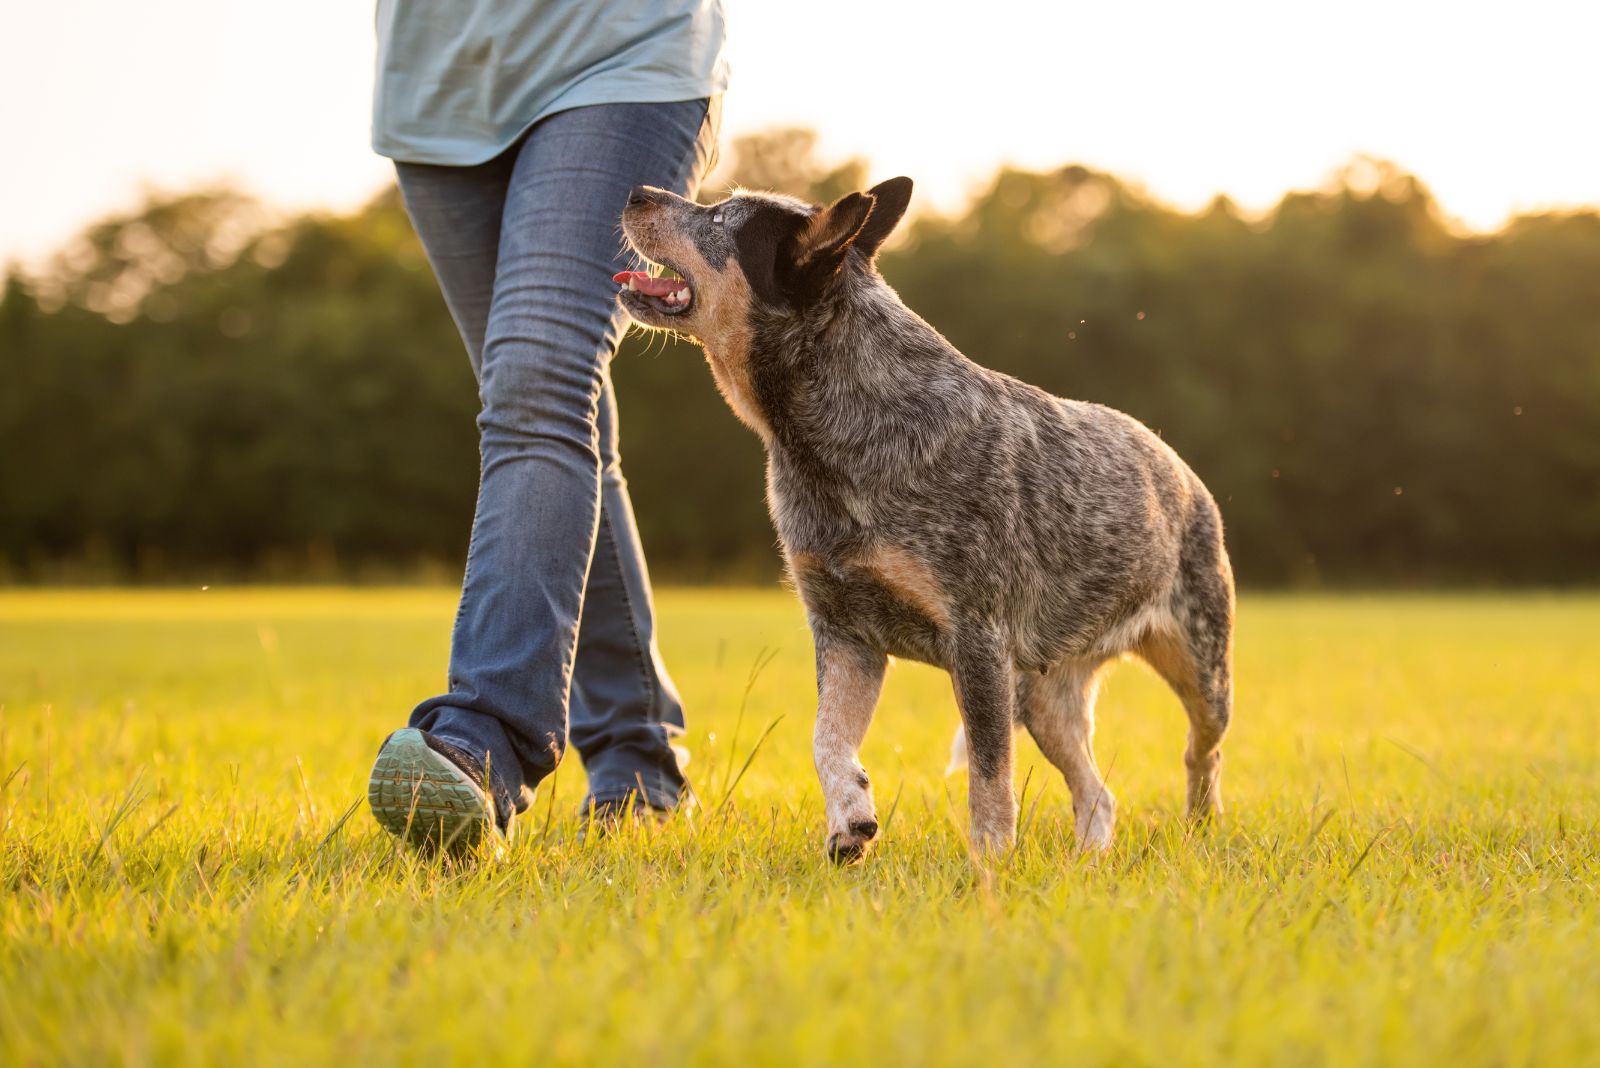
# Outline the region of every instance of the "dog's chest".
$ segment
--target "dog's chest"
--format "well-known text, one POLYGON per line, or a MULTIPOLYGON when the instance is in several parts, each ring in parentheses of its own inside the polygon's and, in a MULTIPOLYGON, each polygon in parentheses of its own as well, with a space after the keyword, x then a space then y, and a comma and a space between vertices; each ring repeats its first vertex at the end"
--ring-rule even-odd
POLYGON ((904 550, 878 543, 841 559, 826 559, 805 553, 789 553, 791 574, 811 617, 836 633, 848 635, 865 646, 898 656, 946 667, 942 650, 946 649, 953 617, 943 592, 931 571, 904 550))
POLYGON ((854 527, 849 536, 818 539, 782 540, 792 577, 811 615, 839 633, 849 634, 865 645, 902 657, 940 665, 955 613, 947 585, 935 568, 909 548, 873 537, 870 528, 854 527))

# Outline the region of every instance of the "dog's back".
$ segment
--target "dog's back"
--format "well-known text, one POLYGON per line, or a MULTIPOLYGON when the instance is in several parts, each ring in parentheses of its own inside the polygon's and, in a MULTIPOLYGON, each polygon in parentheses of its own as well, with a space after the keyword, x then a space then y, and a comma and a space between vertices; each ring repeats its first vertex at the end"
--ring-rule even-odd
MULTIPOLYGON (((848 573, 863 540, 894 546, 927 570, 918 583, 943 617, 956 609, 1004 621, 1018 664, 1039 670, 1064 657, 1129 651, 1172 604, 1192 526, 1220 532, 1215 505, 1199 480, 1170 448, 1134 418, 1104 406, 1060 398, 967 360, 875 278, 845 290, 827 329, 813 335, 809 371, 795 372, 770 463, 770 501, 782 541, 802 568, 848 573)), ((919 641, 923 620, 901 619, 908 632, 896 653, 951 667, 942 644, 919 641)), ((758 334, 758 344, 796 344, 776 336, 795 329, 787 323, 758 334)))

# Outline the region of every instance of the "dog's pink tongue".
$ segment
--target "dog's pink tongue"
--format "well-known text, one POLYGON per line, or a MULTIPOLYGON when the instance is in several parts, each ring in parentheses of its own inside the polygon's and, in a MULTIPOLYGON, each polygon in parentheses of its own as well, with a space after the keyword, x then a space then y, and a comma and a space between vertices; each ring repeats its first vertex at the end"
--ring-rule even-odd
POLYGON ((626 287, 632 282, 631 288, 650 296, 663 297, 684 287, 685 283, 682 279, 659 277, 653 277, 646 272, 636 271, 622 271, 613 276, 613 282, 626 287))

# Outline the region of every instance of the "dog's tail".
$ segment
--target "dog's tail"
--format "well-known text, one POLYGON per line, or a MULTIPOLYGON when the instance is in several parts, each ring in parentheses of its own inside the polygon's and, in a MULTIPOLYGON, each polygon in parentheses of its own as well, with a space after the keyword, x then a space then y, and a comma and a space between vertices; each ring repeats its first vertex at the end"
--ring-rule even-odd
POLYGON ((968 765, 968 752, 964 728, 958 724, 951 743, 949 763, 945 771, 945 775, 949 776, 966 769, 968 765))
MULTIPOLYGON (((949 762, 944 772, 947 777, 967 769, 969 762, 967 743, 964 728, 958 724, 951 742, 949 762)), ((1014 725, 1015 732, 1022 729, 1018 726, 1014 725)))

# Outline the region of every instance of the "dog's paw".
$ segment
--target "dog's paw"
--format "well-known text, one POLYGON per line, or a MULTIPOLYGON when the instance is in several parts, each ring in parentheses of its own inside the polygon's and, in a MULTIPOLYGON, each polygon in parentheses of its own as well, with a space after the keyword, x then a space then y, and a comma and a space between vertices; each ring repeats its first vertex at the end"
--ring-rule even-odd
POLYGON ((1084 806, 1075 806, 1075 833, 1080 853, 1104 853, 1112 847, 1117 805, 1114 796, 1103 787, 1093 800, 1084 806))
POLYGON ((826 848, 829 859, 839 865, 847 865, 859 861, 864 855, 870 843, 878 834, 879 826, 875 818, 853 821, 849 824, 847 830, 833 833, 827 838, 826 848))
POLYGON ((1015 828, 994 827, 974 831, 971 837, 971 846, 975 854, 980 857, 999 857, 1009 852, 1015 842, 1015 828))
POLYGON ((1097 814, 1076 830, 1077 843, 1080 852, 1088 854, 1099 854, 1108 852, 1112 846, 1114 838, 1114 820, 1107 814, 1097 814))

